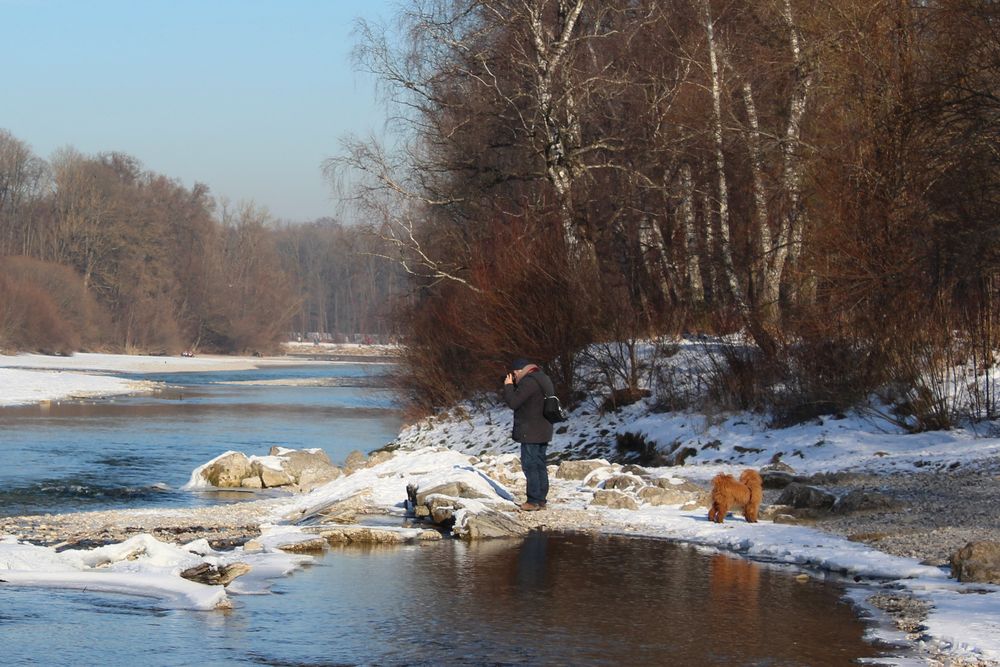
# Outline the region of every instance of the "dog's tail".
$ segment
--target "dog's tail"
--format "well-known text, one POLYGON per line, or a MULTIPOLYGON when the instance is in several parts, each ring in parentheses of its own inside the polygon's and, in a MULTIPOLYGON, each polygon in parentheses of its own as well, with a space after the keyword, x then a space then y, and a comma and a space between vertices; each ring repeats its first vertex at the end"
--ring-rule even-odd
POLYGON ((758 507, 762 500, 762 477, 755 469, 746 469, 740 476, 740 482, 746 486, 750 491, 750 502, 753 507, 758 507))

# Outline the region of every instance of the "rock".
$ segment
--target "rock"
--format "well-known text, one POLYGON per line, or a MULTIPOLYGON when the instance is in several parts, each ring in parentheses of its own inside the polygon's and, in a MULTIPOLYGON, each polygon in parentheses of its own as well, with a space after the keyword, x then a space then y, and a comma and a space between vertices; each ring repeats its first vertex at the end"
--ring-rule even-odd
POLYGON ((288 553, 313 553, 326 551, 328 542, 322 537, 316 537, 311 539, 303 540, 277 545, 277 548, 288 553))
POLYGON ((441 540, 441 533, 433 529, 409 530, 400 530, 367 526, 355 525, 351 526, 341 526, 334 528, 325 528, 317 534, 331 544, 360 543, 385 544, 402 544, 411 542, 441 540))
POLYGON ((795 516, 788 514, 781 513, 774 515, 773 523, 777 524, 798 525, 800 522, 795 516))
POLYGON ((417 489, 416 494, 416 501, 418 505, 426 503, 428 497, 434 495, 438 495, 456 498, 463 498, 478 499, 490 497, 473 488, 461 481, 455 481, 423 489, 417 489))
POLYGON ((636 475, 642 477, 649 475, 649 471, 642 467, 638 465, 634 464, 628 464, 623 467, 622 472, 626 474, 636 475))
POLYGON ((292 478, 300 491, 308 491, 337 478, 342 474, 340 469, 333 465, 325 452, 321 449, 303 450, 294 450, 277 447, 272 447, 269 455, 280 457, 282 470, 292 478))
POLYGON ((295 523, 307 521, 318 517, 322 523, 356 523, 357 515, 369 512, 371 503, 371 490, 364 490, 348 498, 325 505, 316 506, 296 514, 286 515, 286 520, 295 523))
POLYGON ((263 485, 262 481, 259 475, 255 475, 250 477, 244 478, 241 482, 240 486, 243 488, 256 489, 262 489, 263 485))
POLYGON ((421 504, 427 508, 432 521, 437 524, 447 526, 453 520, 454 514, 461 506, 456 497, 445 495, 432 494, 425 497, 421 504))
POLYGON ((487 457, 475 467, 488 477, 498 482, 508 489, 521 485, 525 482, 520 461, 518 457, 511 455, 504 455, 499 457, 493 456, 487 457))
POLYGON ((364 453, 358 450, 354 450, 347 455, 344 465, 344 474, 349 475, 358 470, 365 467, 367 462, 367 458, 364 453))
POLYGON ((759 519, 774 521, 778 515, 792 516, 791 512, 795 510, 791 506, 775 504, 771 504, 769 505, 762 505, 758 515, 759 519))
POLYGON ((820 488, 793 482, 786 487, 776 502, 781 505, 789 505, 796 508, 802 508, 830 510, 836 501, 836 496, 820 488))
POLYGON ((762 475, 766 472, 779 472, 786 473, 790 475, 794 475, 795 471, 793 467, 779 460, 775 460, 759 468, 762 475))
POLYGON ((219 585, 226 586, 238 577, 251 571, 252 567, 241 561, 217 567, 207 562, 182 571, 179 576, 189 580, 208 585, 219 585))
POLYGON ((894 499, 882 493, 874 491, 868 491, 861 489, 855 489, 838 499, 832 509, 835 513, 844 514, 868 511, 885 511, 897 509, 899 505, 894 499))
POLYGON ((466 513, 460 521, 453 528, 453 534, 466 540, 494 539, 512 537, 521 537, 528 534, 529 528, 511 515, 490 509, 474 513, 466 513))
POLYGON ((682 491, 691 494, 700 494, 706 492, 702 487, 686 479, 684 479, 677 483, 681 478, 660 477, 653 480, 653 484, 658 487, 670 491, 682 491))
POLYGON ((295 450, 272 446, 269 456, 276 460, 281 469, 274 467, 273 459, 267 467, 259 459, 251 461, 244 453, 232 452, 207 465, 200 474, 208 483, 220 488, 229 488, 238 487, 251 489, 270 488, 295 485, 299 491, 308 490, 337 478, 341 474, 339 469, 331 464, 326 454, 321 450, 295 450))
POLYGON ((308 492, 340 477, 344 473, 337 467, 332 465, 327 469, 312 468, 304 470, 295 478, 297 490, 301 492, 308 492))
POLYGON ((687 458, 691 456, 695 456, 699 453, 694 447, 679 447, 668 456, 665 459, 665 465, 670 466, 683 466, 687 458))
POLYGON ((1000 542, 992 541, 979 541, 968 543, 951 556, 951 576, 962 582, 972 582, 1000 584, 1000 542))
POLYGON ((264 465, 257 461, 254 461, 251 466, 251 472, 259 477, 264 488, 272 488, 290 485, 294 483, 294 479, 284 470, 277 470, 264 465))
POLYGON ((788 472, 775 470, 766 470, 762 469, 761 473, 763 489, 782 489, 786 487, 794 481, 794 475, 788 472))
POLYGON ((365 467, 373 467, 391 460, 395 456, 394 452, 384 450, 380 450, 372 453, 368 458, 365 467))
POLYGON ((230 452, 205 467, 201 472, 201 476, 211 485, 220 488, 229 488, 240 487, 243 479, 252 475, 250 462, 245 454, 238 452, 230 452))
POLYGON ((577 461, 564 461, 560 463, 555 476, 560 479, 581 480, 585 479, 590 473, 600 468, 606 467, 610 465, 606 460, 579 460, 577 461))
POLYGON ((701 495, 708 495, 701 489, 696 487, 693 491, 691 490, 682 488, 682 484, 675 487, 670 487, 650 486, 640 489, 637 494, 640 501, 654 506, 671 505, 679 505, 690 502, 698 503, 701 499, 701 495))
POLYGON ((600 489, 595 492, 591 505, 595 505, 607 507, 611 509, 623 509, 636 510, 639 506, 637 501, 629 495, 617 490, 600 489))
POLYGON ((642 479, 634 475, 628 474, 620 474, 607 479, 604 483, 604 489, 615 489, 623 491, 633 490, 642 488, 647 485, 642 479))

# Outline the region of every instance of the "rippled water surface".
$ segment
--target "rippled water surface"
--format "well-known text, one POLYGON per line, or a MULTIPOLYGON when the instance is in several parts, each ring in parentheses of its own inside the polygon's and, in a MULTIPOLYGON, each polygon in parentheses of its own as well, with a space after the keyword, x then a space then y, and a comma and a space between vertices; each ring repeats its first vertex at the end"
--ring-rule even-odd
POLYGON ((352 449, 369 451, 395 439, 401 422, 390 395, 383 389, 385 364, 317 364, 299 367, 275 367, 252 371, 132 376, 167 383, 155 395, 0 409, 0 456, 6 464, 0 467, 0 515, 115 508, 125 503, 176 506, 245 498, 245 494, 194 494, 178 491, 195 467, 230 449, 263 456, 275 445, 291 448, 323 448, 334 462, 341 462, 352 449))

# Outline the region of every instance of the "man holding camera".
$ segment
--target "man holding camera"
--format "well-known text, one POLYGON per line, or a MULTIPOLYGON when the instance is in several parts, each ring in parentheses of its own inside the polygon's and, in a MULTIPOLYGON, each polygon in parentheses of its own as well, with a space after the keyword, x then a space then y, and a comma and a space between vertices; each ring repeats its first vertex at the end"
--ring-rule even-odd
POLYGON ((503 393, 506 404, 514 410, 512 438, 521 444, 521 463, 527 482, 527 500, 519 506, 522 511, 536 511, 545 508, 549 484, 548 480, 546 454, 548 445, 553 435, 553 425, 542 415, 546 386, 551 394, 552 382, 538 366, 524 359, 516 359, 511 365, 504 382, 503 393))

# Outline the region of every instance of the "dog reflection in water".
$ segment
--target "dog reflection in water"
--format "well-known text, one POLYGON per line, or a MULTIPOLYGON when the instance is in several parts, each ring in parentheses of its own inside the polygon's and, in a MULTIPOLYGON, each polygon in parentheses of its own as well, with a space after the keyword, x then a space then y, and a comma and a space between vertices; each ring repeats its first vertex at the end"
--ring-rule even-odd
POLYGON ((720 554, 716 554, 711 557, 710 566, 710 593, 714 609, 723 609, 730 613, 737 612, 747 617, 740 624, 756 624, 756 613, 759 600, 761 567, 749 561, 720 554))
POLYGON ((747 469, 740 476, 738 480, 727 474, 719 474, 712 481, 712 489, 711 494, 712 502, 708 515, 709 520, 721 524, 731 507, 741 507, 745 518, 747 522, 757 522, 759 510, 762 498, 762 479, 759 473, 752 469, 747 469))

